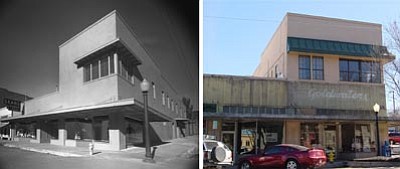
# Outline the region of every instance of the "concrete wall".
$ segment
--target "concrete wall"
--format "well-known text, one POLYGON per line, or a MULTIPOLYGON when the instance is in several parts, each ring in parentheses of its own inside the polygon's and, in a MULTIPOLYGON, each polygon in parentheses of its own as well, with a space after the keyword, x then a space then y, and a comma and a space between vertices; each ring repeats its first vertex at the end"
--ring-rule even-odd
MULTIPOLYGON (((98 50, 105 45, 119 38, 121 43, 126 46, 131 53, 140 60, 142 64, 138 67, 143 76, 150 82, 155 84, 155 88, 156 98, 153 97, 154 94, 152 86, 149 92, 149 106, 165 113, 172 118, 179 117, 183 117, 184 107, 181 100, 185 93, 179 93, 179 90, 174 88, 163 75, 151 58, 146 50, 142 46, 135 35, 126 24, 124 20, 114 11, 109 14, 87 28, 60 46, 59 91, 35 99, 27 102, 26 114, 31 114, 47 112, 62 109, 92 105, 115 101, 130 98, 134 98, 142 103, 143 97, 140 88, 141 79, 136 78, 133 84, 117 74, 114 74, 87 82, 83 82, 83 67, 78 68, 74 62, 78 59, 83 57, 87 54, 98 50), (179 108, 179 112, 162 104, 162 91, 164 91, 167 104, 167 95, 171 102, 178 103, 179 108)), ((191 100, 197 100, 192 98, 191 100)))
MULTIPOLYGON (((153 82, 156 87, 156 98, 154 99, 153 95, 154 95, 152 87, 150 88, 149 93, 149 106, 167 114, 173 117, 178 117, 177 113, 173 113, 172 108, 164 108, 168 105, 162 105, 162 90, 165 94, 165 98, 168 95, 174 102, 178 101, 179 105, 183 107, 182 101, 183 94, 178 93, 179 90, 170 85, 167 79, 165 79, 162 73, 149 54, 142 46, 133 32, 122 18, 123 17, 117 16, 116 21, 117 37, 125 44, 129 51, 143 63, 137 67, 144 78, 151 83, 153 82)), ((118 89, 119 93, 119 98, 122 99, 132 97, 142 100, 142 96, 140 88, 140 79, 134 79, 137 80, 137 85, 129 85, 125 82, 119 81, 119 85, 118 89), (136 92, 128 93, 125 91, 138 91, 136 92)))
MULTIPOLYGON (((212 103, 217 104, 217 112, 222 112, 222 107, 225 105, 252 106, 263 106, 277 108, 293 107, 296 108, 313 108, 328 109, 351 110, 372 110, 372 106, 376 103, 380 105, 386 105, 384 84, 348 83, 331 83, 311 81, 293 81, 270 79, 264 79, 249 77, 230 76, 220 75, 204 75, 203 86, 203 91, 204 103, 212 103)), ((386 110, 381 110, 382 115, 386 114, 386 110)))
POLYGON ((263 79, 247 77, 231 76, 205 75, 203 79, 203 91, 204 103, 215 103, 219 106, 217 112, 222 112, 222 106, 225 105, 258 106, 277 107, 275 108, 284 107, 287 105, 287 85, 286 81, 276 80, 263 79))
MULTIPOLYGON (((304 81, 300 82, 289 82, 288 88, 289 88, 288 95, 289 93, 288 104, 291 106, 305 108, 316 108, 335 109, 358 110, 372 110, 372 106, 376 103, 380 105, 386 105, 385 98, 385 90, 383 84, 344 84, 323 83, 313 82, 307 82, 304 81)), ((384 110, 380 112, 384 113, 384 110)))
POLYGON ((76 64, 74 62, 79 58, 83 57, 90 52, 96 51, 99 47, 103 46, 108 43, 117 38, 116 33, 116 13, 111 13, 104 17, 81 32, 63 44, 59 48, 59 74, 60 81, 59 79, 60 92, 71 92, 83 85, 83 68, 78 69, 76 64))

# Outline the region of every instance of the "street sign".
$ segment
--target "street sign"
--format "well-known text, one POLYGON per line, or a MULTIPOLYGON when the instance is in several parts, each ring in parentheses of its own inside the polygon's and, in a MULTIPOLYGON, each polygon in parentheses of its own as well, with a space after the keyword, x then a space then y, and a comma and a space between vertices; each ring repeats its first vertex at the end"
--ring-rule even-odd
POLYGON ((5 98, 4 97, 3 102, 6 106, 8 110, 15 111, 21 111, 20 107, 21 105, 21 101, 11 99, 5 98))

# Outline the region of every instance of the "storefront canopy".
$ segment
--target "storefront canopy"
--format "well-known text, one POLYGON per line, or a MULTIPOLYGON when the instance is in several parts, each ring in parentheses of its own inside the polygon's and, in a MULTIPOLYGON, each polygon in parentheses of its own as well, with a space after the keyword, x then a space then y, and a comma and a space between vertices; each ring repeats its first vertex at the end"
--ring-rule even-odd
MULTIPOLYGON (((123 115, 127 117, 133 117, 138 120, 144 120, 143 109, 143 103, 133 99, 127 99, 125 100, 120 100, 116 102, 106 103, 105 104, 88 106, 73 108, 54 111, 37 113, 35 114, 28 114, 23 116, 19 116, 1 119, 2 122, 19 121, 31 120, 42 119, 53 119, 72 118, 94 116, 102 116, 111 114, 116 113, 123 115)), ((152 122, 166 122, 171 121, 174 119, 154 109, 149 107, 149 120, 152 122)))

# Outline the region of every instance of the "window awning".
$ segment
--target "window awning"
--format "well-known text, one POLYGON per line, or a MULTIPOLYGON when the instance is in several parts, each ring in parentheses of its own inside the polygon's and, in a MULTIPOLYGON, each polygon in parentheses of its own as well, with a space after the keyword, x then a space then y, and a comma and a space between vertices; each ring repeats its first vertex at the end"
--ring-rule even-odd
POLYGON ((292 37, 288 37, 287 42, 287 52, 295 51, 298 52, 306 52, 313 53, 330 54, 341 55, 354 56, 371 57, 386 58, 390 58, 395 57, 390 54, 385 46, 382 46, 366 44, 355 43, 336 41, 324 40, 292 37))
POLYGON ((120 39, 115 39, 105 44, 104 45, 99 47, 96 49, 85 54, 74 61, 74 62, 78 67, 79 68, 83 66, 89 62, 94 59, 102 56, 103 55, 108 55, 113 53, 111 52, 118 52, 118 55, 122 58, 120 59, 124 59, 129 63, 133 65, 140 65, 142 62, 136 57, 132 54, 132 53, 124 44, 120 39))

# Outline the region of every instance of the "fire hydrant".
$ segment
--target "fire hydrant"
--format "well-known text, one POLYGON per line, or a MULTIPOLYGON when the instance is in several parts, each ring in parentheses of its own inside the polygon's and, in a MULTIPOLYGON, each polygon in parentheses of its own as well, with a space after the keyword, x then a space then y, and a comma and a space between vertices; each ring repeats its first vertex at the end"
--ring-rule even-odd
POLYGON ((328 154, 328 159, 330 163, 333 163, 335 158, 335 155, 333 150, 331 150, 328 154))
POLYGON ((151 158, 154 159, 155 153, 155 152, 158 147, 153 147, 152 153, 151 154, 151 158))
POLYGON ((94 153, 94 144, 93 143, 89 143, 89 151, 90 155, 93 155, 94 153))

